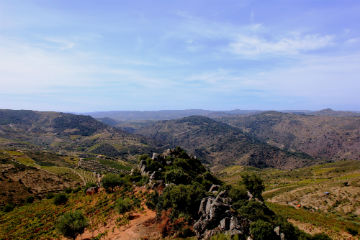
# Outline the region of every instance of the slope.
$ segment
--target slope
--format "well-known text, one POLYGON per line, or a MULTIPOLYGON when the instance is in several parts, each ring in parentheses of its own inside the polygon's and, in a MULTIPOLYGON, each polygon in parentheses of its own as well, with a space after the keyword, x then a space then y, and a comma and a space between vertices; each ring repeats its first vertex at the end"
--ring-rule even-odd
POLYGON ((149 151, 150 147, 147 143, 145 138, 124 132, 119 129, 113 128, 93 119, 92 117, 65 113, 51 112, 40 112, 25 110, 0 110, 0 146, 5 147, 11 147, 17 149, 44 149, 62 153, 63 152, 89 153, 106 155, 112 157, 120 157, 128 159, 133 155, 149 151))
POLYGON ((281 150, 276 147, 271 146, 245 134, 239 129, 206 117, 198 116, 192 116, 177 120, 161 121, 135 131, 137 133, 153 139, 159 146, 168 147, 180 146, 184 148, 192 154, 203 159, 214 168, 235 164, 248 165, 260 167, 293 168, 311 164, 313 160, 305 154, 297 153, 292 153, 281 150))
POLYGON ((248 133, 274 146, 291 151, 299 151, 304 152, 316 158, 331 159, 335 160, 344 159, 349 159, 360 160, 360 117, 350 116, 345 117, 320 115, 318 116, 290 114, 277 112, 267 112, 250 116, 235 116, 222 118, 218 120, 239 128, 248 133))

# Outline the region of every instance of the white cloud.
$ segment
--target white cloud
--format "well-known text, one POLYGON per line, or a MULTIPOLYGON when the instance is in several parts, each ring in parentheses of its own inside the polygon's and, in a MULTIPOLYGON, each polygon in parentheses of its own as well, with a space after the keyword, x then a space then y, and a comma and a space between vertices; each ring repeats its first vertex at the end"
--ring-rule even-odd
POLYGON ((230 43, 229 46, 231 52, 238 55, 248 57, 255 57, 265 55, 291 55, 327 47, 333 44, 334 37, 329 35, 322 36, 316 35, 298 35, 290 37, 286 37, 275 40, 269 40, 264 37, 256 36, 252 36, 239 34, 234 42, 230 43))

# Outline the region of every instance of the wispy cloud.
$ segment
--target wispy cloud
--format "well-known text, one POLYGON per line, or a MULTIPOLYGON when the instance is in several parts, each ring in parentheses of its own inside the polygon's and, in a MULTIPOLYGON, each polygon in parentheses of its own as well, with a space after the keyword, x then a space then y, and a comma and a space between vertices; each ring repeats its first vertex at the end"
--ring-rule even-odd
POLYGON ((263 55, 290 55, 297 54, 320 49, 331 46, 334 42, 334 37, 329 35, 319 36, 321 35, 299 35, 281 38, 277 40, 266 39, 265 37, 258 36, 238 35, 235 41, 229 44, 230 51, 235 54, 242 56, 249 57, 255 57, 263 55))
POLYGON ((64 50, 71 49, 75 46, 75 42, 66 39, 50 37, 46 37, 44 40, 48 43, 55 45, 55 47, 61 50, 64 50))

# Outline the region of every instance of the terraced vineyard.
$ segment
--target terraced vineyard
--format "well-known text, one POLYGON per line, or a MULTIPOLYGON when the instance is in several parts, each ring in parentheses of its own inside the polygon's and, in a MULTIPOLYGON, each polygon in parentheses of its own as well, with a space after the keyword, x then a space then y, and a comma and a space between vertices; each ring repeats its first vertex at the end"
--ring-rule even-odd
POLYGON ((335 239, 356 239, 349 232, 354 234, 360 230, 360 204, 358 200, 360 196, 360 161, 339 161, 339 162, 323 164, 289 171, 273 169, 266 169, 262 170, 254 168, 237 166, 228 167, 218 174, 224 181, 231 183, 236 183, 241 179, 241 175, 245 173, 256 173, 261 175, 266 185, 266 190, 263 195, 271 209, 277 213, 291 219, 295 225, 309 232, 324 231, 335 239))

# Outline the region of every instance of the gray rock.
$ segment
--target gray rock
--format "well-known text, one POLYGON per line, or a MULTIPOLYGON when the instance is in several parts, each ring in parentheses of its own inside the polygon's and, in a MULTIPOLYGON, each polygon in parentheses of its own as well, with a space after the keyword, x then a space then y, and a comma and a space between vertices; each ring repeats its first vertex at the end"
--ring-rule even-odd
POLYGON ((196 234, 199 239, 210 239, 210 237, 218 233, 224 233, 230 236, 241 234, 244 232, 244 227, 248 227, 249 223, 244 218, 240 221, 234 213, 230 211, 231 207, 232 206, 227 203, 231 202, 229 198, 225 197, 227 195, 225 191, 221 191, 216 197, 209 197, 203 198, 200 204, 199 211, 200 218, 194 225, 194 230, 196 234))
POLYGON ((277 236, 280 236, 280 226, 278 226, 274 228, 274 232, 275 232, 277 236))
POLYGON ((285 234, 284 233, 280 233, 280 238, 281 240, 285 240, 285 234))
POLYGON ((152 158, 152 160, 154 160, 158 158, 159 154, 157 153, 153 153, 152 158))
POLYGON ((213 184, 210 188, 209 192, 218 192, 220 188, 220 186, 218 185, 213 184))

